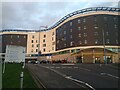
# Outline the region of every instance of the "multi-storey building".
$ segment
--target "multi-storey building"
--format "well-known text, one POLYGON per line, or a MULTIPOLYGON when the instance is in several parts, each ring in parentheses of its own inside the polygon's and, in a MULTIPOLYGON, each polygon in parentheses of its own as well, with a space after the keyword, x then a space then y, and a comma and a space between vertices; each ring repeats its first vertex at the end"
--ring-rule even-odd
POLYGON ((119 32, 118 28, 119 28, 118 22, 120 9, 119 8, 99 7, 95 7, 93 8, 89 8, 81 10, 76 11, 67 15, 58 21, 56 24, 49 28, 41 30, 14 30, 4 30, 1 32, 2 36, 2 52, 5 53, 5 47, 10 44, 12 45, 16 45, 25 46, 26 50, 27 56, 33 56, 37 57, 39 52, 39 54, 42 57, 46 55, 47 55, 51 56, 51 60, 60 60, 65 59, 69 62, 80 62, 85 63, 83 62, 92 63, 99 62, 103 63, 107 58, 109 62, 120 62, 118 55, 119 47, 119 37, 118 39, 119 32))

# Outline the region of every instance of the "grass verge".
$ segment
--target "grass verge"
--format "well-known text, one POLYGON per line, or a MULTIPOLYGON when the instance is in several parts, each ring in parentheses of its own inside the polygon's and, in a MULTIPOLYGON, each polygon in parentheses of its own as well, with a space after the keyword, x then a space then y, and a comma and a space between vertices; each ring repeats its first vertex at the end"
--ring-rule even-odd
POLYGON ((22 64, 14 64, 16 63, 12 64, 8 64, 7 62, 5 72, 2 76, 2 86, 3 90, 5 88, 20 88, 20 74, 22 70, 24 73, 23 86, 23 88, 38 88, 36 84, 32 78, 32 77, 29 72, 25 67, 24 70, 22 68, 22 64))

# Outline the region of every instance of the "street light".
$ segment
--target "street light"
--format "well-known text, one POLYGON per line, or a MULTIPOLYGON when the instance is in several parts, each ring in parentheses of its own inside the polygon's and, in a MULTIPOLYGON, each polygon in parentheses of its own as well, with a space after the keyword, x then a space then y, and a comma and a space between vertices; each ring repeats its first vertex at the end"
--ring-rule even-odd
POLYGON ((103 37, 103 41, 104 53, 104 63, 107 64, 106 58, 106 54, 105 45, 105 36, 103 28, 102 31, 103 37))
POLYGON ((38 57, 39 59, 39 54, 41 54, 40 47, 40 32, 41 28, 47 28, 47 26, 40 26, 39 28, 39 32, 38 30, 39 34, 38 45, 38 57))

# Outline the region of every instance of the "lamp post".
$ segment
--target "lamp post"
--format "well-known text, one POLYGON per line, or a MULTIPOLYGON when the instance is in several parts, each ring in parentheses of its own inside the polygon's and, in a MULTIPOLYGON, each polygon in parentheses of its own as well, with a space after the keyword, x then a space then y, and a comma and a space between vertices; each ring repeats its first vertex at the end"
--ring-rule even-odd
POLYGON ((106 54, 105 45, 105 38, 104 29, 102 29, 103 38, 103 42, 104 54, 104 63, 107 64, 106 58, 106 54))

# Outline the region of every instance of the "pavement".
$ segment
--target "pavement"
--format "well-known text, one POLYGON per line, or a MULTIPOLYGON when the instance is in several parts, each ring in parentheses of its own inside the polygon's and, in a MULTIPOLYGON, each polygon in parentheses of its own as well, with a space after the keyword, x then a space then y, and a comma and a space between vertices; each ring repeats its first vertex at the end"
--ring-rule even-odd
POLYGON ((115 68, 108 66, 110 65, 98 64, 27 64, 28 69, 34 72, 35 76, 37 76, 40 82, 47 88, 79 88, 94 89, 92 90, 98 89, 102 89, 106 88, 111 89, 109 88, 116 89, 120 89, 119 84, 120 83, 119 80, 120 79, 119 70, 115 68))

